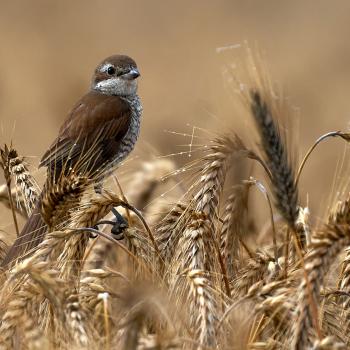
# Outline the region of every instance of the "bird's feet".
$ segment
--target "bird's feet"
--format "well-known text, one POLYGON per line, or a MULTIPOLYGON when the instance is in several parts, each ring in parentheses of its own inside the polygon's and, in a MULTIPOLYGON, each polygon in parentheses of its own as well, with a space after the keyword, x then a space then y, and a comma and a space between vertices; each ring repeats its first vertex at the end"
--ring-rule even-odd
MULTIPOLYGON (((122 240, 124 237, 124 231, 129 227, 128 224, 127 220, 114 208, 112 208, 112 213, 114 214, 115 218, 112 220, 102 220, 97 223, 93 228, 98 229, 98 225, 106 224, 112 226, 111 231, 112 236, 117 240, 122 240)), ((95 238, 98 236, 92 233, 90 236, 91 238, 95 238)))
POLYGON ((128 222, 115 208, 112 208, 112 212, 115 216, 115 219, 114 224, 111 230, 111 232, 113 235, 115 239, 120 240, 124 238, 124 231, 129 227, 128 222))

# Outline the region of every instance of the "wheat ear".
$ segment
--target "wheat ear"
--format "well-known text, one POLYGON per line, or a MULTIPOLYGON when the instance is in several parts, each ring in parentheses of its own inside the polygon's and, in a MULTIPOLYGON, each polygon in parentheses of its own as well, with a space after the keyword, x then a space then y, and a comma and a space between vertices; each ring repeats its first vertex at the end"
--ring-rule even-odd
POLYGON ((327 272, 335 256, 346 246, 350 244, 350 227, 347 225, 333 225, 327 226, 321 231, 314 235, 309 253, 306 255, 304 263, 304 277, 298 289, 298 304, 293 332, 292 349, 297 350, 301 350, 310 345, 309 330, 316 329, 320 337, 319 324, 315 323, 318 319, 316 306, 319 298, 320 290, 327 272))
MULTIPOLYGON (((251 110, 257 125, 260 136, 261 143, 269 170, 272 177, 272 184, 276 205, 282 215, 291 228, 294 230, 298 212, 298 192, 295 183, 295 178, 294 171, 289 159, 286 146, 281 137, 279 129, 270 109, 266 101, 264 101, 259 91, 253 90, 251 93, 251 110)), ((304 238, 300 236, 300 241, 304 243, 304 238)))

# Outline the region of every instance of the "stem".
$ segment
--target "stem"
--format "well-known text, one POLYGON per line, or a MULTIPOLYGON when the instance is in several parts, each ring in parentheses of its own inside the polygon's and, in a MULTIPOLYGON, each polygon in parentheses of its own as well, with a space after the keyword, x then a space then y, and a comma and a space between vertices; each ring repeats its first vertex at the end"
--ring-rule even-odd
POLYGON ((140 220, 145 228, 154 247, 155 251, 160 258, 161 256, 161 254, 155 239, 148 225, 145 220, 140 211, 128 203, 126 202, 120 202, 120 204, 118 204, 126 209, 128 209, 135 213, 136 215, 140 220))
POLYGON ((271 182, 272 180, 272 175, 270 170, 264 161, 258 155, 251 151, 248 156, 248 158, 255 160, 262 166, 268 176, 271 182))
POLYGON ((215 248, 217 252, 219 262, 221 270, 223 276, 223 280, 225 285, 226 293, 229 298, 231 298, 231 294, 227 273, 226 267, 223 260, 219 246, 216 240, 213 238, 212 240, 214 244, 215 248))
POLYGON ((274 220, 272 205, 269 194, 268 193, 266 189, 261 182, 251 177, 248 181, 248 183, 250 183, 254 185, 264 194, 266 199, 268 203, 270 216, 271 223, 273 236, 273 238, 274 259, 276 263, 278 259, 277 237, 276 230, 274 220))
POLYGON ((246 252, 251 259, 253 258, 253 254, 250 250, 248 246, 240 236, 239 239, 238 237, 240 243, 243 247, 246 252))
POLYGON ((284 271, 284 278, 287 279, 288 275, 288 269, 289 257, 289 253, 290 235, 290 230, 291 229, 287 228, 286 236, 285 247, 285 252, 284 271))
POLYGON ((277 264, 278 256, 277 241, 277 237, 274 220, 272 206, 270 198, 267 192, 266 193, 266 197, 267 199, 270 212, 271 223, 272 227, 273 235, 273 241, 274 255, 275 261, 277 264))
POLYGON ((250 343, 254 343, 259 335, 264 329, 264 328, 266 325, 267 318, 264 313, 260 318, 254 330, 254 332, 251 336, 249 341, 250 343))
POLYGON ((311 154, 318 144, 322 142, 324 140, 329 137, 332 137, 341 136, 341 132, 339 131, 334 131, 327 133, 318 138, 315 142, 310 148, 304 157, 299 167, 295 181, 295 187, 297 187, 300 177, 302 171, 306 162, 311 154))

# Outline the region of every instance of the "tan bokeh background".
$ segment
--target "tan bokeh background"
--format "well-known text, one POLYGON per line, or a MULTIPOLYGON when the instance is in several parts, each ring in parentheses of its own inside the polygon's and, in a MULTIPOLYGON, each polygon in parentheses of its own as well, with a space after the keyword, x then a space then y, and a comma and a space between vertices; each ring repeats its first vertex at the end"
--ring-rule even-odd
MULTIPOLYGON (((287 94, 300 109, 300 148, 303 154, 311 142, 321 134, 330 130, 348 128, 350 113, 349 95, 350 91, 350 1, 292 1, 266 0, 262 1, 204 0, 169 1, 141 0, 62 0, 58 1, 38 0, 0 0, 0 107, 1 143, 12 140, 21 154, 40 157, 56 135, 59 127, 73 103, 88 89, 91 73, 98 62, 106 56, 115 53, 125 53, 135 58, 141 70, 140 91, 144 106, 144 118, 139 146, 145 155, 149 153, 168 154, 179 150, 178 145, 189 141, 164 132, 165 129, 191 133, 192 124, 210 130, 227 130, 228 125, 243 130, 249 123, 236 110, 231 94, 225 86, 222 75, 223 65, 234 61, 235 49, 218 53, 215 48, 242 43, 247 40, 264 51, 273 79, 285 87, 287 94)), ((301 184, 301 197, 304 203, 308 192, 313 206, 328 198, 338 157, 344 149, 339 141, 331 141, 328 146, 323 145, 307 166, 301 184)), ((1 206, 0 218, 6 214, 1 206)))

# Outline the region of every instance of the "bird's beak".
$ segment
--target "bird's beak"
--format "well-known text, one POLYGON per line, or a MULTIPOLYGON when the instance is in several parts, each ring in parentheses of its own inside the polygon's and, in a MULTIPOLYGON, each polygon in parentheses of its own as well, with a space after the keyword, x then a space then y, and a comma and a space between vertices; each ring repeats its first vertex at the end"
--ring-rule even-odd
POLYGON ((123 74, 122 77, 127 80, 133 80, 139 77, 140 75, 140 74, 137 68, 135 68, 131 69, 128 73, 123 74))

